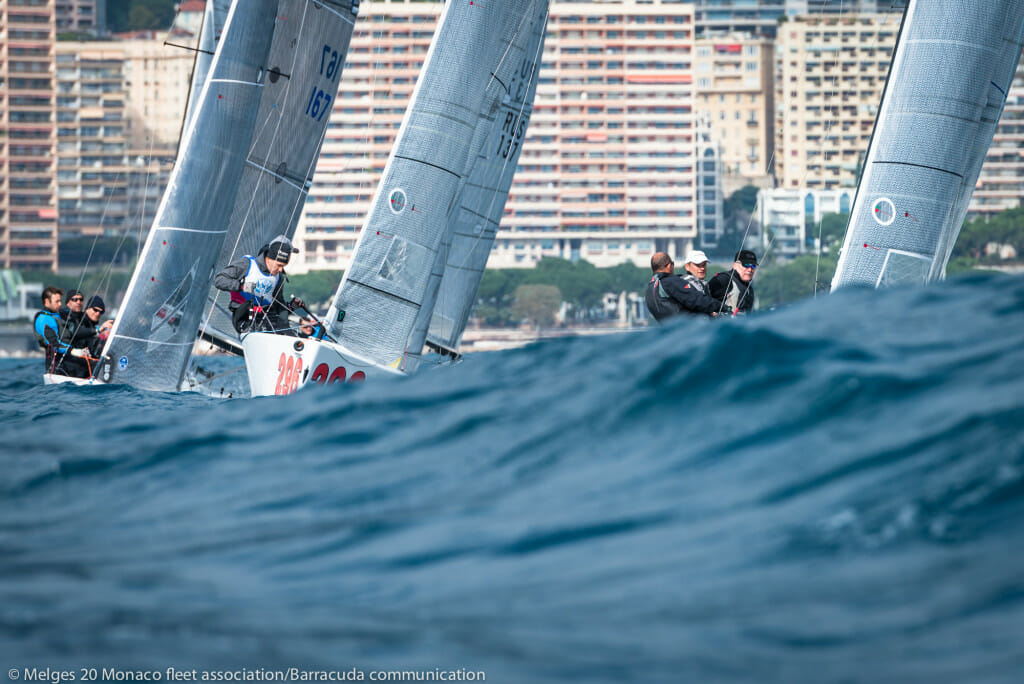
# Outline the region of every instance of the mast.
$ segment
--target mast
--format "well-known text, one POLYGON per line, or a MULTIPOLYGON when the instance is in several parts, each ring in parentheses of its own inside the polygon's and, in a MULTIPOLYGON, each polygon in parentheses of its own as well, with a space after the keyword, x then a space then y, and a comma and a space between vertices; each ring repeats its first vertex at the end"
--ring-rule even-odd
POLYGON ((223 39, 215 55, 191 125, 187 128, 180 152, 119 313, 104 350, 100 376, 103 381, 126 383, 146 390, 178 391, 194 342, 200 313, 225 233, 224 224, 233 205, 252 136, 278 7, 278 0, 235 0, 227 17, 223 39))
POLYGON ((941 279, 965 217, 978 176, 994 134, 1021 51, 1024 28, 1024 2, 1017 0, 911 0, 907 7, 832 286, 921 284, 941 279))

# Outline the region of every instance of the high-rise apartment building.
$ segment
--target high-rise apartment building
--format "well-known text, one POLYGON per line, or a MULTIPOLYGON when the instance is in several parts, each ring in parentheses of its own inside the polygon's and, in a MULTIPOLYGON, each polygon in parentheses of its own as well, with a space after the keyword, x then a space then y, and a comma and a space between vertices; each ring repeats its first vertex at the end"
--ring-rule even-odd
POLYGON ((98 37, 106 34, 106 0, 56 0, 56 20, 58 32, 86 32, 98 37))
MULTIPOLYGON (((556 2, 552 5, 535 107, 505 216, 489 261, 491 267, 530 266, 543 257, 583 258, 601 266, 630 261, 645 265, 655 250, 681 255, 697 240, 696 147, 692 67, 693 49, 693 5, 667 1, 618 0, 600 3, 556 2)), ((306 268, 344 268, 352 251, 442 9, 439 3, 377 1, 363 2, 314 184, 297 234, 306 268)))
POLYGON ((713 0, 694 0, 695 8, 695 27, 696 35, 703 38, 732 33, 746 33, 774 37, 780 18, 787 14, 787 6, 792 0, 713 0))
POLYGON ((869 142, 900 24, 901 12, 864 14, 853 16, 801 16, 781 24, 776 43, 776 116, 775 175, 780 188, 829 189, 856 184, 858 169, 869 142))
POLYGON ((730 194, 743 185, 752 184, 767 188, 771 183, 769 174, 774 148, 774 58, 773 43, 765 37, 747 34, 733 34, 726 36, 696 39, 696 55, 693 61, 696 86, 696 109, 707 114, 712 134, 722 145, 723 181, 726 194, 730 194))
MULTIPOLYGON (((58 193, 60 238, 128 233, 138 239, 146 236, 171 169, 182 121, 193 54, 189 51, 164 45, 163 36, 134 38, 119 41, 59 42, 57 46, 58 193)), ((184 42, 188 36, 177 36, 184 42)))
POLYGON ((900 10, 905 6, 907 0, 691 0, 695 5, 696 36, 709 37, 735 33, 746 33, 775 37, 780 23, 785 18, 799 15, 830 14, 853 15, 865 12, 888 12, 900 10))
POLYGON ((0 266, 23 270, 56 269, 58 263, 57 244, 57 209, 55 195, 54 49, 56 24, 54 0, 4 0, 0 5, 0 266))
POLYGON ((1024 58, 1017 67, 1000 120, 974 192, 969 210, 969 216, 987 216, 1024 204, 1024 58))
POLYGON ((117 43, 61 42, 57 44, 58 193, 60 238, 120 233, 127 223, 128 211, 127 191, 128 181, 124 53, 117 43))

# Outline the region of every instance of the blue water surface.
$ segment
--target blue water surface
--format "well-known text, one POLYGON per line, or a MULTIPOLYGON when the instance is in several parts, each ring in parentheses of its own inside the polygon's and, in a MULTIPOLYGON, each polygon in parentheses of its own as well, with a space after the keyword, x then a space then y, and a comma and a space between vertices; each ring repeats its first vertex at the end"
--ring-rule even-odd
MULTIPOLYGON (((470 354, 457 366, 428 370, 411 378, 308 389, 286 398, 222 399, 195 393, 163 394, 118 387, 41 386, 41 359, 0 362, 0 671, 32 667, 196 668, 425 671, 481 671, 489 682, 1021 682, 1024 671, 1024 278, 975 276, 920 289, 846 291, 726 323, 689 319, 639 333, 553 340, 509 352, 470 354)), ((221 373, 237 360, 213 361, 221 373)))

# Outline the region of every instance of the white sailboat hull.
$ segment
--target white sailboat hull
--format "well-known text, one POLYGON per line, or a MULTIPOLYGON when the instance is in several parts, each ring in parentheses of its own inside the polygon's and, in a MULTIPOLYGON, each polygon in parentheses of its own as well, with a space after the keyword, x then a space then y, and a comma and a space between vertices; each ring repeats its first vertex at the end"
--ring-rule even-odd
POLYGON ((329 340, 317 340, 255 331, 242 336, 242 343, 252 396, 287 395, 308 384, 338 384, 363 381, 368 378, 405 375, 402 371, 378 365, 329 340))
POLYGON ((69 383, 79 386, 88 385, 95 385, 104 384, 96 378, 78 378, 56 374, 44 373, 43 378, 44 385, 51 385, 69 383))

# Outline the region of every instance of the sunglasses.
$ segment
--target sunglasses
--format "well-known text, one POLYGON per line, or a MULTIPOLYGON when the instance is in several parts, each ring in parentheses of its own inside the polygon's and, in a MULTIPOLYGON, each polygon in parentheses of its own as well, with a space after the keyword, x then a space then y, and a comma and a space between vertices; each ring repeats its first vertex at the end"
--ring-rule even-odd
POLYGON ((757 264, 744 263, 741 265, 745 268, 754 269, 756 269, 758 265, 757 264))
POLYGON ((83 297, 77 296, 72 298, 68 301, 73 302, 78 302, 83 301, 83 297))
POLYGON ((90 307, 89 310, 94 311, 100 314, 104 313, 104 310, 96 307, 90 307))

